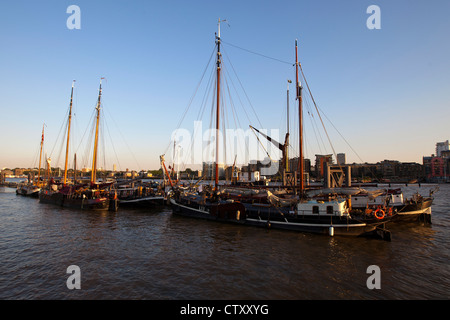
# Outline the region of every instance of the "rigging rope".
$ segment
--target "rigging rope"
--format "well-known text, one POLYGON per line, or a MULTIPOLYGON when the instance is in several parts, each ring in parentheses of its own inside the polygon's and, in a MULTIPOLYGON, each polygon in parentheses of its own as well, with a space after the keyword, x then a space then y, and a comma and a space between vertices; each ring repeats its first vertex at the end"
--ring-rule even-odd
MULTIPOLYGON (((260 126, 261 128, 262 126, 262 125, 255 110, 255 109, 250 101, 250 100, 242 84, 242 83, 237 75, 237 74, 231 62, 228 58, 228 54, 224 55, 232 68, 233 72, 235 75, 246 97, 248 102, 250 105, 253 111, 260 126)), ((249 120, 250 124, 251 122, 244 108, 244 112, 246 113, 247 119, 249 120)), ((235 88, 234 84, 232 81, 232 84, 234 88, 235 88)), ((225 49, 223 49, 224 54, 225 53, 225 49)), ((238 96, 238 97, 241 102, 239 95, 238 96)), ((235 89, 236 90, 237 93, 237 90, 235 89)), ((241 103, 242 105, 242 102, 241 103)))
MULTIPOLYGON (((131 154, 137 165, 140 171, 142 168, 137 159, 134 153, 132 152, 130 147, 126 141, 124 136, 120 129, 120 126, 118 126, 116 121, 115 120, 112 116, 112 115, 107 108, 103 108, 105 115, 108 114, 108 115, 112 120, 117 128, 117 130, 119 133, 128 150, 131 154)), ((118 162, 119 166, 119 168, 121 168, 117 154, 116 154, 116 158, 118 162)), ((114 148, 114 144, 113 146, 114 152, 116 153, 115 149, 114 148)), ((107 128, 109 134, 109 129, 107 126, 107 128)), ((111 141, 113 141, 111 137, 110 135, 111 141)))
POLYGON ((262 54, 246 49, 230 43, 226 42, 222 40, 221 41, 221 42, 231 46, 247 52, 263 57, 269 59, 280 62, 281 63, 285 64, 294 65, 292 62, 288 62, 280 59, 275 58, 262 54))
MULTIPOLYGON (((303 70, 300 63, 299 64, 299 65, 301 72, 303 78, 306 84, 309 94, 310 95, 319 117, 328 139, 333 150, 333 152, 337 160, 337 156, 329 137, 324 125, 321 115, 319 111, 320 109, 316 104, 311 92, 307 81, 305 76, 304 75, 303 70)), ((327 116, 322 112, 324 116, 330 123, 344 141, 355 154, 362 163, 365 162, 349 143, 345 138, 339 131, 327 116)), ((376 175, 372 168, 368 168, 374 177, 376 176, 376 175)), ((342 166, 341 169, 342 171, 342 166)))
MULTIPOLYGON (((120 163, 116 150, 114 146, 114 144, 112 144, 112 146, 116 159, 117 163, 118 162, 120 172, 122 169, 122 168, 120 164, 120 163)), ((106 124, 106 128, 111 141, 113 141, 109 128, 108 124, 107 126, 106 124)))
POLYGON ((269 152, 266 149, 263 144, 260 140, 258 136, 259 135, 255 135, 257 134, 252 130, 252 131, 257 139, 260 143, 267 155, 272 162, 273 162, 273 160, 270 156, 269 152))
MULTIPOLYGON (((235 126, 236 129, 241 128, 242 128, 241 124, 237 115, 237 112, 235 106, 231 97, 231 93, 227 78, 225 76, 225 82, 227 89, 228 94, 230 98, 230 104, 234 122, 235 126)), ((241 154, 244 154, 240 143, 238 143, 238 147, 241 154)), ((244 138, 244 146, 245 150, 248 150, 247 144, 244 138)), ((225 73, 228 73, 228 70, 224 68, 225 73)), ((240 97, 238 94, 238 98, 241 103, 240 97)), ((233 87, 234 87, 234 83, 232 82, 233 87)), ((235 137, 239 140, 238 136, 235 137)))
POLYGON ((301 71, 302 76, 305 82, 309 93, 311 97, 313 103, 316 109, 318 115, 323 127, 328 140, 335 156, 337 159, 337 156, 334 148, 331 142, 331 140, 326 129, 321 116, 318 108, 313 97, 311 92, 307 81, 304 75, 303 70, 300 63, 298 63, 299 67, 301 71))
MULTIPOLYGON (((201 84, 213 56, 217 45, 215 44, 207 64, 204 70, 200 80, 195 90, 193 95, 190 100, 188 106, 182 116, 177 126, 177 129, 179 129, 181 124, 185 117, 192 103, 201 84)), ((165 154, 166 154, 171 144, 170 141, 164 153, 165 154)))
MULTIPOLYGON (((337 158, 337 155, 324 124, 321 115, 319 111, 320 110, 316 103, 312 94, 300 63, 298 63, 301 71, 302 76, 306 84, 308 91, 316 110, 323 127, 328 140, 333 151, 334 156, 337 158)), ((290 62, 276 58, 247 49, 244 48, 225 41, 221 40, 222 43, 244 51, 259 56, 276 61, 281 63, 295 66, 295 63, 290 62)), ((334 128, 359 159, 360 161, 364 162, 360 156, 342 135, 337 129, 327 116, 324 113, 324 117, 331 123, 334 128)), ((233 66, 230 61, 230 65, 235 73, 233 66)), ((316 141, 317 139, 316 131, 314 128, 314 132, 316 136, 316 141)), ((250 104, 252 108, 254 112, 254 107, 250 104)), ((248 96, 246 94, 247 98, 248 100, 248 96)), ((246 115, 248 119, 248 115, 246 114, 246 115)), ((260 124, 259 118, 258 121, 260 124)), ((240 81, 238 77, 239 83, 240 81)), ((315 127, 313 124, 313 128, 315 127)), ((322 143, 323 145, 323 140, 322 143)))
MULTIPOLYGON (((215 71, 213 67, 209 78, 206 87, 210 89, 206 90, 205 91, 197 117, 197 121, 203 118, 204 113, 206 109, 207 102, 209 101, 209 97, 211 93, 212 92, 213 92, 212 88, 215 83, 213 80, 214 79, 215 71)), ((195 140, 198 134, 199 134, 197 128, 193 128, 193 133, 191 137, 190 145, 193 146, 194 144, 194 138, 195 140)), ((184 160, 181 162, 186 163, 188 158, 188 155, 193 156, 190 152, 186 152, 184 160)), ((200 138, 202 142, 203 140, 203 133, 200 132, 200 138)))

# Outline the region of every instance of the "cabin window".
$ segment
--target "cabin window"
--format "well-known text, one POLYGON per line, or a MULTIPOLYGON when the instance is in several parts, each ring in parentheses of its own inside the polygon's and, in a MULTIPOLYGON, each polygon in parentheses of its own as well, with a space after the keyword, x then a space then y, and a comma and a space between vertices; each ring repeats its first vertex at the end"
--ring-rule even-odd
POLYGON ((319 214, 319 206, 313 206, 312 209, 313 214, 319 214))
POLYGON ((327 214, 333 214, 334 210, 333 211, 333 206, 327 206, 327 214))

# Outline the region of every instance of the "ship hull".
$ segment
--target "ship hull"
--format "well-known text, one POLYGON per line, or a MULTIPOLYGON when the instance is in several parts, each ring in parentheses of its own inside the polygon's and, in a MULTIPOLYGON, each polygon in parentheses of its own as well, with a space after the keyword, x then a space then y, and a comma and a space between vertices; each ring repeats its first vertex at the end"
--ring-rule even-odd
POLYGON ((400 208, 396 214, 393 219, 394 222, 422 222, 431 223, 431 211, 432 199, 428 199, 421 202, 417 203, 406 204, 404 207, 400 208))
POLYGON ((347 216, 338 216, 322 217, 310 215, 298 215, 282 208, 254 206, 255 205, 246 205, 247 213, 246 224, 257 226, 311 233, 345 236, 360 236, 369 235, 375 232, 383 222, 372 219, 368 221, 357 220, 347 216))
MULTIPOLYGON (((410 201, 405 204, 397 204, 388 207, 392 209, 393 213, 392 222, 422 222, 431 223, 431 208, 433 200, 432 198, 427 198, 417 202, 410 201)), ((365 207, 352 207, 360 212, 364 212, 365 207)))
POLYGON ((38 198, 39 197, 39 193, 40 189, 38 188, 31 188, 33 189, 27 188, 18 188, 16 191, 17 194, 20 195, 29 197, 38 198))
POLYGON ((87 210, 108 210, 110 201, 107 197, 101 197, 93 199, 80 197, 76 197, 72 195, 68 194, 63 194, 59 192, 53 192, 45 191, 39 193, 39 200, 41 203, 52 204, 64 207, 71 208, 87 210))
POLYGON ((245 208, 242 204, 238 203, 210 203, 200 204, 193 202, 185 202, 181 203, 171 198, 170 203, 174 214, 183 216, 187 217, 225 222, 236 223, 242 224, 245 223, 245 208))
POLYGON ((276 229, 318 234, 346 236, 375 236, 383 238, 390 238, 390 234, 386 234, 387 231, 380 227, 384 222, 373 221, 367 222, 358 221, 350 218, 342 217, 332 217, 320 219, 306 216, 295 217, 277 212, 276 208, 266 209, 256 209, 247 204, 237 203, 230 204, 222 209, 222 214, 210 214, 211 208, 193 203, 181 203, 173 199, 170 199, 171 206, 174 214, 194 218, 198 218, 223 222, 227 222, 250 226, 276 229))
POLYGON ((18 195, 20 195, 28 197, 38 197, 41 189, 39 186, 29 183, 21 183, 17 186, 16 193, 18 195))
POLYGON ((165 204, 165 198, 161 196, 162 197, 145 197, 133 199, 119 199, 119 202, 121 207, 139 208, 148 208, 162 206, 165 204))

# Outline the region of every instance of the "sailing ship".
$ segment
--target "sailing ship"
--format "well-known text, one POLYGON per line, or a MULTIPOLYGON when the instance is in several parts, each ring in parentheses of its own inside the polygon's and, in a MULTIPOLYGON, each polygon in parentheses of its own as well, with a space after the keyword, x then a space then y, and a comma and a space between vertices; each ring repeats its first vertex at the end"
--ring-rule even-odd
MULTIPOLYGON (((98 142, 99 136, 99 123, 101 106, 102 84, 101 77, 97 103, 96 108, 96 120, 95 135, 91 178, 89 184, 76 184, 76 180, 69 184, 67 177, 68 169, 68 158, 71 120, 72 114, 72 107, 74 86, 75 80, 72 84, 69 112, 67 134, 65 163, 63 183, 56 182, 53 178, 49 179, 47 187, 40 190, 39 197, 40 202, 54 204, 61 206, 81 209, 100 210, 106 210, 110 208, 110 201, 112 205, 111 208, 117 210, 117 200, 115 197, 111 199, 111 189, 112 183, 97 183, 96 179, 97 165, 98 142)), ((50 162, 48 159, 47 163, 48 171, 50 170, 50 162)))
POLYGON ((283 185, 288 192, 283 192, 278 195, 266 190, 268 203, 243 202, 247 213, 247 220, 250 225, 267 226, 274 228, 333 235, 357 236, 370 235, 376 235, 390 241, 390 232, 383 227, 390 217, 386 216, 381 217, 373 216, 354 216, 351 212, 351 204, 346 197, 329 197, 318 200, 308 196, 305 184, 303 148, 303 104, 302 86, 299 80, 298 44, 295 40, 296 91, 296 98, 298 102, 299 118, 299 156, 297 172, 290 170, 288 157, 289 135, 288 131, 283 144, 274 140, 255 128, 250 127, 262 135, 280 149, 282 153, 282 169, 283 185))
MULTIPOLYGON (((430 190, 430 195, 426 197, 416 193, 410 198, 405 198, 401 189, 367 191, 358 187, 351 187, 351 171, 349 167, 346 174, 344 168, 340 165, 336 165, 334 169, 326 163, 325 168, 329 185, 331 180, 335 179, 334 174, 338 173, 339 177, 339 181, 333 181, 334 187, 327 186, 318 188, 312 188, 304 189, 301 181, 300 190, 303 190, 303 199, 307 199, 321 203, 325 203, 331 199, 336 200, 346 201, 349 214, 357 220, 368 222, 373 219, 382 221, 383 225, 387 222, 393 221, 398 222, 403 222, 418 221, 431 223, 431 207, 433 200, 433 193, 439 189, 430 190), (345 177, 347 181, 347 186, 342 185, 345 177)), ((279 143, 250 125, 250 127, 270 141, 282 151, 283 159, 283 185, 292 184, 292 181, 297 181, 296 177, 293 178, 288 169, 289 163, 288 161, 289 129, 284 144, 279 143)), ((291 206, 295 198, 292 194, 282 194, 278 196, 266 191, 268 202, 278 206, 291 206)), ((301 104, 302 98, 301 94, 302 88, 298 83, 298 72, 296 72, 298 93, 300 124, 300 131, 302 126, 302 111, 301 104)), ((296 66, 302 68, 297 59, 297 48, 296 51, 296 66)), ((302 156, 302 139, 300 139, 300 153, 302 156)), ((301 159, 299 165, 304 163, 301 159)), ((256 199, 252 197, 252 203, 256 199)), ((303 172, 302 168, 298 173, 303 172)), ((306 209, 309 204, 305 204, 306 209)))
MULTIPOLYGON (((336 199, 325 201, 318 201, 306 198, 304 193, 305 187, 303 173, 303 152, 302 101, 302 88, 298 79, 298 54, 296 41, 295 46, 297 90, 297 99, 299 103, 299 113, 300 153, 298 171, 299 186, 296 185, 297 173, 285 170, 285 182, 291 185, 292 190, 300 197, 281 206, 273 201, 273 194, 267 198, 268 202, 263 201, 256 203, 252 194, 247 200, 232 198, 220 192, 218 183, 219 143, 216 138, 215 187, 210 191, 205 190, 197 191, 174 188, 173 195, 170 200, 174 214, 217 221, 237 223, 247 225, 316 233, 335 235, 359 236, 376 234, 389 241, 391 233, 382 227, 389 218, 365 217, 356 218, 350 215, 348 201, 336 199)), ((220 49, 221 40, 220 33, 220 26, 221 20, 219 19, 216 37, 217 56, 216 63, 216 133, 219 129, 220 103, 221 54, 220 49)), ((284 159, 287 163, 287 150, 289 134, 286 134, 286 143, 282 147, 284 159)))
MULTIPOLYGON (((215 172, 214 188, 210 190, 205 189, 200 192, 194 192, 179 187, 175 188, 171 180, 164 163, 164 157, 161 155, 161 163, 169 179, 169 182, 173 190, 172 196, 170 197, 170 201, 172 208, 174 214, 197 218, 238 223, 245 222, 245 208, 241 203, 230 200, 223 200, 219 198, 219 139, 215 139, 216 143, 214 172, 215 172)), ((216 61, 216 133, 219 133, 220 119, 220 94, 221 74, 222 66, 220 46, 221 44, 220 25, 224 20, 219 19, 218 24, 218 32, 215 37, 217 50, 216 61)))
POLYGON ((16 194, 26 196, 37 198, 39 197, 39 193, 41 188, 43 185, 40 174, 41 174, 41 167, 42 153, 44 141, 44 133, 45 123, 43 126, 40 145, 39 162, 38 173, 38 177, 36 181, 30 176, 26 182, 19 183, 16 190, 16 194))

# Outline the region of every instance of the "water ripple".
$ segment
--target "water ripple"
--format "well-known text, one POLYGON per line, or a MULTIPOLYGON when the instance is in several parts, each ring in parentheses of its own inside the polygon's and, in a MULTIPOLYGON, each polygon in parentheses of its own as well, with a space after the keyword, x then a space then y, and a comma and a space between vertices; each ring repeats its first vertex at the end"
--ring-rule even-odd
MULTIPOLYGON (((0 299, 237 299, 275 300, 324 299, 450 299, 449 278, 450 242, 448 230, 450 226, 449 210, 450 186, 442 186, 436 195, 432 226, 416 224, 392 227, 393 237, 392 242, 361 238, 331 237, 244 227, 173 216, 168 208, 150 211, 121 209, 117 212, 90 212, 65 209, 40 203, 35 199, 19 197, 12 192, 0 189, 0 299), (67 267, 74 264, 81 268, 81 290, 70 290, 66 288, 67 267), (381 290, 369 290, 366 285, 368 276, 366 272, 368 265, 378 265, 381 270, 381 290)), ((407 191, 415 191, 411 185, 407 191)))

